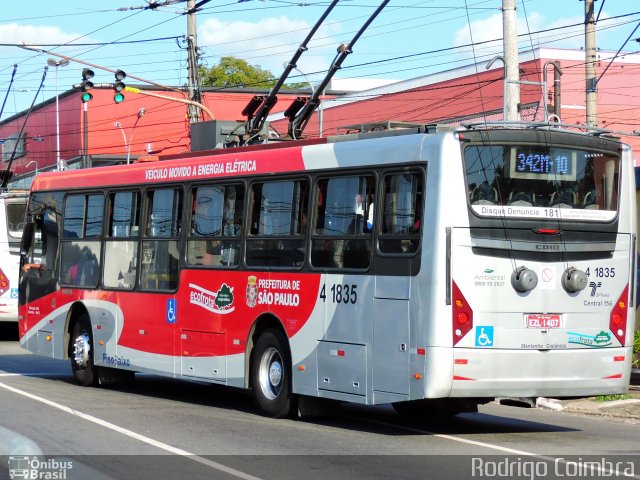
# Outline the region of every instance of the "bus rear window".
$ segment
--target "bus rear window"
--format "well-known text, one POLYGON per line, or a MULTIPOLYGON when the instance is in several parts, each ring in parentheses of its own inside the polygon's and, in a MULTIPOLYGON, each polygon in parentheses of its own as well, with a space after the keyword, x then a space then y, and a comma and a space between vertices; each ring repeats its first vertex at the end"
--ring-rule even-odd
POLYGON ((610 220, 615 217, 618 207, 619 157, 612 154, 561 147, 529 145, 525 146, 505 145, 473 145, 465 148, 464 157, 469 204, 476 214, 491 216, 521 216, 540 215, 539 209, 549 212, 561 209, 560 215, 565 219, 596 220, 610 220), (506 208, 495 208, 491 206, 510 207, 506 208))
POLYGON ((6 206, 7 229, 9 238, 17 240, 22 237, 22 231, 24 224, 24 219, 26 207, 26 202, 24 203, 7 203, 6 206))

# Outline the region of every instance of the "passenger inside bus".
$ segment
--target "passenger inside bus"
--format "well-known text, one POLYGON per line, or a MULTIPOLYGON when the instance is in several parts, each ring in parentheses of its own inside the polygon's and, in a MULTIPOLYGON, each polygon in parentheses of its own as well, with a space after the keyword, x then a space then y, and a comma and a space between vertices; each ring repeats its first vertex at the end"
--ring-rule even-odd
POLYGON ((471 192, 471 204, 475 205, 490 204, 495 204, 497 197, 497 193, 496 189, 490 186, 486 180, 479 185, 474 187, 471 192))

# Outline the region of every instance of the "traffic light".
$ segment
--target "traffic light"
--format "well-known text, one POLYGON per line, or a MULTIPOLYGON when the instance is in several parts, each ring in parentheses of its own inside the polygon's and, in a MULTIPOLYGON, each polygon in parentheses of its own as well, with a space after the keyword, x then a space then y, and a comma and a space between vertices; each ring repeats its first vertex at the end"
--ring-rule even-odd
POLYGON ((123 81, 126 77, 126 73, 120 69, 115 72, 115 82, 113 86, 115 93, 113 98, 115 103, 121 103, 125 98, 123 93, 122 93, 125 89, 125 85, 123 81))
POLYGON ((83 103, 85 103, 93 99, 93 95, 88 91, 93 88, 94 84, 89 80, 94 77, 94 71, 88 68, 84 68, 82 71, 82 82, 80 88, 82 92, 81 99, 83 103))

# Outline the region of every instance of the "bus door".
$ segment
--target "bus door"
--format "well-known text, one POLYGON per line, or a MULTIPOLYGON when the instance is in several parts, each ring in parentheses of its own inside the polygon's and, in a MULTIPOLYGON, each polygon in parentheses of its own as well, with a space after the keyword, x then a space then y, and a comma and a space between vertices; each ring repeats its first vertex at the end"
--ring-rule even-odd
POLYGON ((422 218, 424 173, 420 171, 403 171, 388 171, 382 177, 382 192, 379 210, 378 249, 381 255, 376 258, 378 274, 375 279, 373 340, 373 391, 409 395, 409 369, 411 357, 409 352, 410 338, 410 302, 411 280, 419 268, 419 246, 422 218))
POLYGON ((57 290, 58 284, 58 259, 59 221, 58 215, 51 207, 45 206, 32 214, 25 229, 22 241, 21 250, 19 297, 19 305, 24 308, 21 313, 23 317, 20 327, 20 332, 23 333, 48 315, 56 306, 55 297, 46 298, 57 290))

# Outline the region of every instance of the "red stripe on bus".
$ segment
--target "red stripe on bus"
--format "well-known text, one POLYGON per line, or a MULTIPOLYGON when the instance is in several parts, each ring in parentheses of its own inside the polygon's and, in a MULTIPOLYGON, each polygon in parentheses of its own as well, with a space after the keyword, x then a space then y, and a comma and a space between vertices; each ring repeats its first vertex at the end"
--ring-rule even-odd
POLYGON ((603 378, 605 379, 618 379, 622 378, 622 374, 620 373, 618 374, 613 375, 605 377, 603 378))
POLYGON ((453 380, 468 381, 475 381, 475 379, 461 376, 455 375, 453 376, 453 380))
POLYGON ((204 155, 194 159, 164 161, 102 167, 99 175, 92 169, 43 173, 34 178, 32 190, 45 190, 98 187, 104 187, 106 179, 115 179, 106 183, 110 185, 138 185, 241 176, 243 175, 288 172, 305 169, 301 147, 280 148, 277 154, 268 150, 231 153, 220 155, 204 155))

